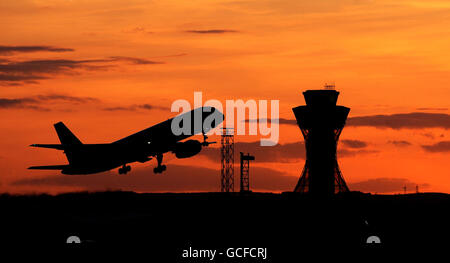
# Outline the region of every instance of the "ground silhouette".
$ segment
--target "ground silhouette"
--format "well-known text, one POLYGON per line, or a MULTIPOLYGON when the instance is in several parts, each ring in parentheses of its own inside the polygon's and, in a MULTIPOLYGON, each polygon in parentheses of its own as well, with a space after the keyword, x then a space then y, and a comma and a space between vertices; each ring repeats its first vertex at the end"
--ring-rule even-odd
POLYGON ((399 195, 373 195, 356 192, 342 193, 326 199, 318 199, 305 194, 291 193, 276 194, 270 193, 184 193, 141 193, 112 191, 91 193, 84 192, 55 195, 0 195, 2 214, 0 221, 5 229, 0 237, 3 243, 21 245, 32 236, 42 244, 65 246, 66 239, 71 235, 79 236, 85 246, 112 244, 119 245, 144 244, 152 254, 170 255, 170 259, 180 259, 180 250, 192 246, 205 249, 216 247, 268 247, 272 259, 283 257, 295 257, 305 247, 315 246, 324 247, 331 246, 366 247, 366 239, 373 234, 380 237, 383 245, 392 246, 399 244, 427 244, 438 243, 449 234, 449 216, 447 212, 450 202, 450 195, 434 193, 399 195))

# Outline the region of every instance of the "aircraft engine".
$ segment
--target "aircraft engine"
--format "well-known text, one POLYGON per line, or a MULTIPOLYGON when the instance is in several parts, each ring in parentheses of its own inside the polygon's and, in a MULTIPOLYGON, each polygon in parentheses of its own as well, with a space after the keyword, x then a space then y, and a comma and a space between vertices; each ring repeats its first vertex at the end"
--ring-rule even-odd
POLYGON ((186 158, 191 157, 197 154, 201 151, 202 147, 202 145, 199 141, 195 140, 188 140, 184 142, 180 142, 176 144, 174 152, 177 158, 186 158))

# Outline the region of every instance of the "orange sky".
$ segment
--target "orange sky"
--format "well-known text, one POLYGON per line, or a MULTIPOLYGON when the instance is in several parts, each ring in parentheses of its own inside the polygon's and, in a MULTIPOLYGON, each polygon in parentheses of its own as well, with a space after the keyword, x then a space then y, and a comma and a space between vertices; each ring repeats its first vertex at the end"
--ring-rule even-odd
MULTIPOLYGON (((352 189, 375 192, 402 192, 402 185, 407 185, 411 192, 416 184, 423 191, 450 192, 450 132, 450 5, 449 1, 355 0, 292 1, 284 0, 231 1, 57 0, 0 1, 1 46, 0 51, 0 116, 2 123, 0 146, 0 191, 19 193, 32 192, 55 192, 90 189, 89 183, 25 183, 32 179, 63 177, 50 171, 30 171, 25 168, 31 165, 62 164, 66 162, 65 156, 58 151, 26 147, 32 143, 59 143, 51 124, 62 120, 85 143, 97 143, 113 141, 173 116, 168 108, 175 99, 193 99, 193 91, 202 91, 205 99, 276 99, 280 100, 280 118, 293 119, 291 108, 305 103, 301 91, 321 88, 325 82, 334 82, 341 93, 338 103, 351 108, 350 117, 383 115, 425 112, 433 124, 414 125, 415 119, 405 114, 407 125, 395 129, 378 125, 349 126, 344 129, 340 140, 357 140, 364 144, 358 148, 341 143, 338 147, 355 154, 340 154, 339 161, 344 177, 352 189), (33 50, 10 48, 35 46, 33 50), (149 110, 141 107, 148 104, 155 108, 149 110)), ((265 171, 275 171, 284 176, 298 176, 304 164, 304 159, 294 158, 279 164, 257 161, 253 165, 260 168, 260 181, 264 182, 265 171)), ((168 165, 198 166, 219 169, 219 165, 202 155, 186 160, 169 160, 168 165)), ((302 140, 300 132, 294 125, 280 125, 280 144, 287 144, 302 140)), ((152 178, 153 162, 132 165, 134 171, 142 171, 152 178)), ((104 188, 113 187, 130 190, 144 191, 136 181, 125 186, 105 184, 104 188)), ((269 189, 261 182, 260 190, 281 191, 292 190, 296 183, 288 184, 269 189)), ((235 141, 259 141, 259 137, 237 137, 235 141)), ((203 190, 193 185, 183 190, 203 190)), ((171 180, 170 173, 158 181, 171 180)), ((102 190, 102 183, 94 188, 102 190)))

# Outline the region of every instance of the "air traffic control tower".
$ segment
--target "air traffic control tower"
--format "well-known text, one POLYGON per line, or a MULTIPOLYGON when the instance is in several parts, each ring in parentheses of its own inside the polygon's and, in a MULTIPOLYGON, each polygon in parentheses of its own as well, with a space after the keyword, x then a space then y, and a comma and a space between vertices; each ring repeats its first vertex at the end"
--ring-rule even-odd
POLYGON ((303 93, 305 99, 306 105, 292 108, 299 127, 304 137, 306 150, 306 162, 302 174, 293 192, 309 193, 320 196, 329 196, 335 193, 349 191, 340 171, 337 160, 336 152, 338 139, 345 124, 350 108, 336 105, 339 93, 335 90, 333 85, 326 85, 324 90, 308 90, 303 93))

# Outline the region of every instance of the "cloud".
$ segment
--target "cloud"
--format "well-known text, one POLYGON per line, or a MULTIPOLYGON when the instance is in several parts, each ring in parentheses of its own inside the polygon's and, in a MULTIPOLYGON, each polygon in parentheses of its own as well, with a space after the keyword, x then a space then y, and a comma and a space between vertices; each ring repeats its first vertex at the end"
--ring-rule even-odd
POLYGON ((105 59, 72 60, 70 59, 44 59, 34 60, 16 61, 6 60, 0 61, 0 84, 6 85, 17 84, 18 82, 31 83, 35 83, 39 80, 50 78, 58 74, 70 74, 79 73, 79 70, 88 70, 86 71, 104 70, 118 65, 113 62, 124 62, 136 65, 163 64, 164 62, 155 61, 139 58, 119 56, 113 56, 105 59))
POLYGON ((0 109, 28 109, 40 111, 50 111, 49 107, 42 107, 48 105, 50 101, 52 103, 59 102, 77 104, 81 104, 93 102, 99 102, 99 100, 95 98, 89 97, 79 97, 60 94, 49 94, 47 95, 39 95, 27 97, 17 98, 0 98, 0 109))
POLYGON ((136 105, 127 106, 123 106, 109 107, 103 108, 103 110, 108 111, 128 111, 147 110, 156 110, 154 109, 163 110, 169 110, 169 108, 168 107, 158 106, 147 104, 138 104, 136 105))
POLYGON ((20 98, 16 99, 0 98, 0 109, 8 109, 13 108, 18 109, 30 109, 40 111, 49 111, 49 109, 36 105, 37 101, 37 100, 30 98, 20 98))
POLYGON ((94 70, 103 68, 107 67, 101 63, 108 63, 120 61, 124 61, 129 62, 133 64, 159 64, 164 63, 138 58, 117 56, 113 56, 108 59, 101 59, 79 60, 62 59, 44 60, 34 60, 9 62, 0 64, 0 72, 5 74, 10 73, 30 74, 39 73, 57 73, 79 68, 94 70))
POLYGON ((144 27, 138 26, 139 27, 135 27, 130 29, 123 30, 124 33, 139 33, 147 34, 151 34, 155 33, 149 30, 144 27))
POLYGON ((190 30, 184 31, 188 33, 203 34, 219 34, 230 33, 234 33, 239 32, 235 30, 223 29, 211 29, 209 30, 190 30))
POLYGON ((419 189, 429 187, 429 184, 419 184, 412 182, 407 179, 401 178, 377 178, 375 179, 370 179, 365 181, 350 183, 348 183, 349 188, 353 191, 369 192, 376 193, 384 193, 403 192, 403 186, 404 188, 406 185, 407 191, 415 191, 416 186, 419 185, 419 189))
POLYGON ((410 129, 433 128, 439 128, 450 129, 450 115, 446 114, 436 113, 422 113, 414 112, 412 113, 397 114, 387 115, 378 115, 355 117, 349 118, 347 122, 347 126, 366 126, 380 128, 403 129, 410 129))
MULTIPOLYGON (((13 186, 54 186, 82 188, 89 191, 118 190, 144 192, 182 192, 197 191, 218 192, 220 189, 220 170, 209 168, 192 166, 169 164, 164 174, 155 177, 151 169, 145 168, 132 170, 130 175, 117 175, 115 171, 89 175, 54 175, 37 178, 25 178, 12 183, 13 186)), ((292 191, 298 181, 298 177, 294 176, 286 176, 282 172, 268 168, 259 167, 253 166, 251 173, 251 189, 255 191, 292 191)), ((403 178, 377 178, 359 182, 349 182, 348 185, 352 191, 357 191, 377 193, 384 193, 403 192, 403 187, 406 186, 408 191, 415 191, 416 184, 422 189, 430 186, 427 184, 419 184, 403 178)), ((238 190, 238 182, 236 179, 235 190, 238 190)), ((238 174, 237 167, 234 174, 238 174)))
POLYGON ((7 74, 1 74, 0 72, 0 85, 15 86, 20 84, 17 82, 32 83, 37 83, 37 80, 47 79, 47 77, 41 76, 31 75, 27 75, 7 74))
MULTIPOLYGON (((294 162, 299 159, 305 159, 306 154, 304 144, 303 142, 299 142, 282 144, 278 144, 274 146, 266 147, 268 146, 260 146, 260 141, 254 142, 239 142, 235 143, 235 150, 237 161, 239 157, 239 152, 249 153, 254 156, 258 163, 267 162, 294 162)), ((208 147, 210 148, 205 148, 199 153, 216 162, 220 162, 220 149, 216 148, 208 147)))
MULTIPOLYGON (((296 120, 281 118, 277 118, 279 119, 273 119, 273 121, 278 121, 279 124, 296 125, 297 127, 297 122, 296 120)), ((243 122, 250 123, 252 123, 261 121, 265 122, 264 121, 268 123, 272 123, 272 119, 270 118, 265 118, 267 119, 262 118, 260 119, 247 119, 243 122)))
POLYGON ((428 145, 422 145, 422 147, 425 151, 434 153, 443 152, 450 152, 450 141, 441 141, 434 144, 428 145))
POLYGON ((403 140, 391 140, 387 142, 390 144, 392 144, 399 147, 404 147, 412 145, 410 142, 403 140))
MULTIPOLYGON (((412 113, 404 113, 388 115, 375 115, 351 117, 347 119, 346 126, 361 127, 361 126, 380 128, 405 129, 439 128, 450 129, 450 115, 442 113, 434 113, 414 112, 412 113)), ((279 124, 297 125, 296 120, 279 118, 279 124)), ((246 122, 255 122, 258 120, 246 120, 246 122)), ((269 122, 272 120, 268 119, 266 120, 269 122)))
MULTIPOLYGON (((43 95, 37 95, 25 97, 17 98, 4 98, 0 97, 0 109, 25 109, 41 111, 50 111, 53 109, 48 106, 54 106, 59 103, 62 105, 67 106, 67 104, 76 105, 81 104, 96 103, 98 106, 101 102, 100 99, 91 97, 73 96, 62 94, 47 94, 43 95)), ((159 106, 148 104, 135 104, 137 105, 125 106, 121 106, 101 108, 101 110, 108 111, 126 111, 149 110, 169 110, 168 107, 159 106)))
POLYGON ((423 108, 417 108, 417 110, 424 111, 445 111, 449 109, 447 108, 437 108, 429 107, 425 107, 423 108))
POLYGON ((106 62, 103 60, 79 60, 57 59, 52 60, 37 60, 19 61, 15 61, 4 63, 0 63, 0 83, 4 81, 8 83, 15 82, 23 82, 28 83, 32 80, 35 84, 37 80, 47 79, 56 74, 67 73, 72 73, 77 69, 93 70, 96 69, 105 68, 105 66, 94 65, 93 63, 106 62))
POLYGON ((306 14, 339 12, 341 10, 346 7, 354 8, 356 6, 371 2, 368 0, 338 0, 316 1, 302 1, 280 0, 275 1, 271 0, 260 0, 256 1, 252 0, 241 0, 237 1, 226 1, 222 4, 225 5, 236 7, 247 15, 250 14, 255 15, 280 14, 284 17, 291 15, 306 14))
POLYGON ((133 64, 147 65, 148 64, 164 64, 164 62, 147 60, 148 59, 136 58, 132 57, 116 56, 112 56, 110 57, 111 61, 124 61, 129 62, 133 64))
POLYGON ((363 148, 367 147, 367 143, 363 141, 357 140, 346 140, 344 139, 340 141, 345 146, 349 148, 363 148))
POLYGON ((74 49, 68 48, 61 48, 49 46, 6 46, 0 45, 0 55, 10 55, 16 53, 21 53, 40 52, 44 51, 51 52, 69 52, 74 51, 74 49))
MULTIPOLYGON (((239 158, 239 152, 249 153, 255 157, 257 163, 272 163, 276 162, 287 163, 295 162, 306 158, 306 149, 303 141, 299 142, 280 144, 268 147, 266 146, 260 146, 260 142, 239 142, 235 143, 235 148, 236 158, 239 158)), ((364 142, 353 140, 348 140, 352 146, 351 149, 343 148, 338 148, 337 157, 351 157, 366 154, 376 153, 379 151, 372 150, 360 149, 365 147, 361 147, 364 142)), ((216 162, 220 162, 220 149, 218 148, 209 147, 202 150, 200 154, 205 156, 211 160, 216 162)))
POLYGON ((425 132, 427 133, 423 133, 419 134, 421 135, 428 138, 433 139, 435 138, 435 135, 431 132, 425 132))
POLYGON ((279 124, 295 125, 297 126, 298 124, 296 120, 281 118, 278 119, 279 124))
POLYGON ((358 156, 366 154, 370 154, 379 153, 379 151, 377 150, 368 150, 362 149, 358 150, 354 150, 346 148, 342 148, 344 149, 339 149, 337 150, 337 154, 338 158, 341 157, 351 157, 358 156))
POLYGON ((180 53, 176 54, 165 55, 153 57, 151 58, 169 58, 176 57, 180 57, 188 55, 187 53, 180 53))
POLYGON ((36 98, 41 101, 53 101, 58 100, 67 102, 78 103, 82 103, 99 102, 100 100, 96 98, 90 97, 79 97, 66 95, 58 94, 51 94, 47 95, 37 95, 36 98))
MULTIPOLYGON (((114 171, 103 173, 88 175, 73 175, 69 176, 61 175, 48 176, 34 179, 26 178, 14 182, 13 186, 26 186, 30 185, 39 186, 43 185, 50 186, 63 186, 80 187, 90 191, 113 189, 148 192, 150 191, 159 192, 172 192, 203 191, 216 192, 220 191, 220 170, 202 167, 179 165, 167 165, 167 170, 161 175, 155 176, 150 169, 140 169, 132 170, 130 175, 123 176, 119 175, 114 171)), ((251 188, 254 190, 277 191, 287 191, 292 190, 297 182, 298 177, 286 176, 281 172, 268 168, 252 167, 251 182, 251 188)), ((236 190, 238 190, 238 183, 236 183, 236 190)), ((236 168, 235 174, 239 174, 236 168)))

